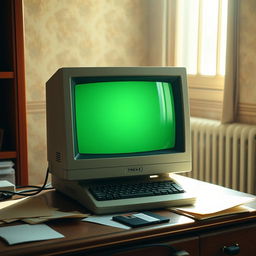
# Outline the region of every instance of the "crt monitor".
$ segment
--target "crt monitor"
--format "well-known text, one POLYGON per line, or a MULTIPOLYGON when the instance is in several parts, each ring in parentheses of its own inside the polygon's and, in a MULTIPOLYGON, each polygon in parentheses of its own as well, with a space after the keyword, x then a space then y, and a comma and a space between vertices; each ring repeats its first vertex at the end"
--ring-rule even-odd
POLYGON ((190 171, 191 167, 190 132, 189 111, 186 72, 185 68, 175 67, 73 67, 59 69, 48 81, 46 85, 47 131, 47 137, 49 169, 53 176, 64 181, 76 181, 165 174, 173 172, 181 172, 190 171))

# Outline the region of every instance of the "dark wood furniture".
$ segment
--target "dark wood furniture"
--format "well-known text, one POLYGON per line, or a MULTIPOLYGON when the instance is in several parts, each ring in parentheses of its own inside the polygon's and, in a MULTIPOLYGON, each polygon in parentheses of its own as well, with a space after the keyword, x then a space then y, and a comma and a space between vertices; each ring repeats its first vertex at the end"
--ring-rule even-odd
MULTIPOLYGON (((157 213, 170 217, 171 222, 163 226, 155 225, 127 230, 91 223, 83 222, 79 220, 60 220, 47 223, 51 227, 65 236, 65 238, 60 239, 37 242, 26 243, 13 246, 9 246, 2 240, 0 240, 0 247, 1 255, 27 255, 71 255, 75 256, 88 255, 113 255, 125 256, 144 255, 148 256, 155 255, 159 256, 164 255, 183 256, 187 255, 196 256, 219 256, 230 255, 251 256, 256 255, 256 212, 242 213, 235 215, 224 216, 202 221, 195 221, 191 219, 166 210, 156 210, 157 213), (171 253, 173 247, 176 252, 171 253), (232 250, 234 254, 230 254, 232 250)), ((54 206, 62 210, 85 210, 70 199, 55 191, 51 191, 41 195, 54 206)), ((256 210, 256 200, 249 205, 256 210)), ((227 193, 236 194, 237 192, 229 190, 227 193)), ((196 184, 202 183, 195 180, 196 184)), ((195 182, 191 178, 189 182, 195 182)), ((222 194, 226 194, 225 189, 222 194)))
POLYGON ((15 163, 16 177, 16 183, 24 185, 28 184, 27 157, 27 140, 26 119, 25 86, 24 55, 23 25, 22 6, 22 0, 2 0, 0 10, 0 31, 1 35, 0 46, 0 129, 4 130, 2 147, 0 149, 0 161, 6 160, 10 160, 15 163))

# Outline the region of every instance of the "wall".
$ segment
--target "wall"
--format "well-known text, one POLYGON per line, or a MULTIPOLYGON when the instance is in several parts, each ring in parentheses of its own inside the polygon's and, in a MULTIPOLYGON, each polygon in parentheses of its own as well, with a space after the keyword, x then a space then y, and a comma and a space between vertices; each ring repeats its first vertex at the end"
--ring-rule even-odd
POLYGON ((256 124, 256 57, 256 27, 255 23, 256 19, 256 0, 244 0, 240 2, 240 39, 239 70, 239 94, 238 117, 238 121, 248 123, 252 123, 256 124))
MULTIPOLYGON (((46 156, 45 102, 44 85, 48 78, 61 66, 129 66, 161 64, 156 58, 155 50, 163 47, 154 36, 152 31, 162 26, 156 22, 157 13, 148 18, 147 9, 150 1, 155 4, 156 0, 23 0, 24 4, 26 80, 27 91, 28 135, 29 166, 30 184, 42 183, 47 165, 46 156), (154 42, 150 47, 149 42, 154 42)), ((256 51, 256 0, 242 0, 240 4, 240 53, 239 92, 238 121, 256 124, 256 61, 255 55, 256 51)))
POLYGON ((66 66, 134 66, 147 65, 148 59, 147 44, 148 46, 147 33, 148 29, 147 24, 147 15, 146 0, 50 0, 24 0, 25 49, 26 82, 28 133, 29 183, 34 184, 42 183, 44 178, 47 165, 46 147, 45 102, 45 83, 48 79, 59 67, 66 66))

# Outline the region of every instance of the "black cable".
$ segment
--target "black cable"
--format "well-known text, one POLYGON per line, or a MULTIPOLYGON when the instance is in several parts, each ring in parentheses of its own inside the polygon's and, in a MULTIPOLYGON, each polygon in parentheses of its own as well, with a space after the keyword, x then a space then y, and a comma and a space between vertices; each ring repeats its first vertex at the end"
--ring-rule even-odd
POLYGON ((42 187, 40 186, 32 185, 28 185, 26 186, 16 186, 17 189, 28 188, 35 188, 39 189, 42 187))
POLYGON ((0 201, 1 199, 4 200, 9 198, 13 195, 26 196, 33 196, 38 194, 42 191, 45 190, 54 189, 52 188, 46 188, 49 174, 49 168, 47 168, 46 176, 45 179, 44 183, 41 187, 39 186, 33 186, 35 185, 27 186, 21 186, 16 188, 35 188, 33 189, 25 190, 17 192, 10 191, 0 190, 0 201))

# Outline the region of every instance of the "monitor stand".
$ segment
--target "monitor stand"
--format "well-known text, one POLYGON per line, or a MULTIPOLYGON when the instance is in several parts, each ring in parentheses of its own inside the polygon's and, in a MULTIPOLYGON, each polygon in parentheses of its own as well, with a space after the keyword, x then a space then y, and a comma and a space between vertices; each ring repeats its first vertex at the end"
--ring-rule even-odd
MULTIPOLYGON (((92 195, 88 189, 93 183, 95 181, 84 182, 86 181, 71 181, 65 180, 53 175, 52 180, 53 187, 57 190, 77 201, 85 207, 92 212, 96 214, 105 214, 130 211, 145 210, 151 209, 173 207, 173 206, 190 205, 195 202, 195 196, 187 192, 176 194, 167 195, 151 196, 135 198, 119 199, 103 201, 97 201, 92 195)), ((138 182, 138 178, 136 176, 136 182, 138 182)), ((108 180, 104 180, 104 182, 108 182, 108 180)))

